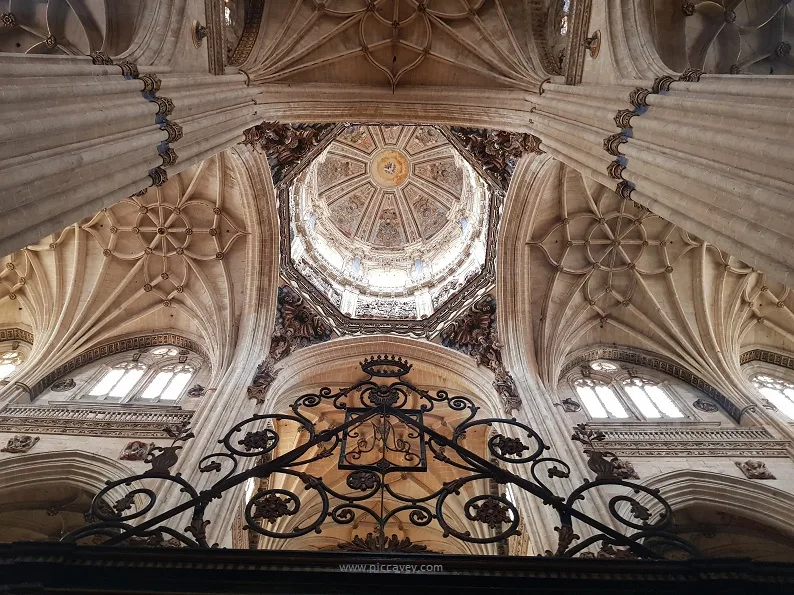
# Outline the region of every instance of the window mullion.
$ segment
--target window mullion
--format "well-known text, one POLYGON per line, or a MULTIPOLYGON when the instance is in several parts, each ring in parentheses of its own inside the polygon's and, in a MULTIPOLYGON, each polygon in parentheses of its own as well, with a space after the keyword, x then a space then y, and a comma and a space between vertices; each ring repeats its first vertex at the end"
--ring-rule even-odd
POLYGON ((626 410, 635 420, 642 421, 649 421, 641 412, 634 401, 625 389, 623 383, 618 381, 614 381, 609 385, 613 387, 613 391, 626 410))

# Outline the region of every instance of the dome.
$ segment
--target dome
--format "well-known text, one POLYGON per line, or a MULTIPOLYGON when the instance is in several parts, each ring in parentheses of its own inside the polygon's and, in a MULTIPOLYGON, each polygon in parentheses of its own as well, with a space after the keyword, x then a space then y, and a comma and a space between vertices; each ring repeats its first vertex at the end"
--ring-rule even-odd
POLYGON ((489 195, 487 185, 445 136, 441 129, 429 126, 377 125, 347 126, 297 178, 291 189, 291 220, 293 224, 292 260, 310 281, 333 300, 343 313, 353 317, 420 318, 430 315, 441 301, 467 278, 477 274, 484 263, 489 195))

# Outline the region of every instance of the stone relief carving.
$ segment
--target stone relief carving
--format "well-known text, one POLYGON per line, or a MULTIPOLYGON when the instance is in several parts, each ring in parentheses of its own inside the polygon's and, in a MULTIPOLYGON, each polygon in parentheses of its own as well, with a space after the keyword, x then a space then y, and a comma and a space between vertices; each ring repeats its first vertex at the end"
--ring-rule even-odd
POLYGON ((736 465, 748 479, 768 480, 777 479, 767 468, 764 462, 756 460, 749 460, 742 462, 735 462, 736 465))
POLYGON ((440 334, 442 345, 455 349, 473 357, 478 366, 486 367, 494 372, 495 378, 493 385, 500 396, 505 413, 509 415, 521 406, 521 400, 511 375, 505 368, 502 360, 501 349, 502 345, 498 339, 495 327, 496 321, 496 302, 493 296, 485 295, 477 301, 460 317, 448 325, 440 334))
POLYGON ((717 405, 709 401, 704 399, 698 398, 693 404, 694 408, 704 412, 712 413, 718 411, 717 405))
POLYGON ((17 453, 25 453, 31 450, 40 439, 41 438, 28 435, 16 435, 9 439, 6 446, 0 450, 0 452, 17 453))
POLYGON ((331 328, 295 290, 288 286, 281 286, 278 290, 278 297, 275 328, 271 341, 269 355, 258 367, 251 384, 248 388, 248 396, 262 403, 269 387, 278 374, 275 364, 298 349, 315 343, 330 340, 332 332, 331 328))
POLYGON ((194 386, 187 390, 187 394, 189 397, 196 398, 203 396, 206 392, 206 388, 199 384, 195 384, 194 386))
POLYGON ((568 413, 573 413, 577 412, 581 410, 581 404, 571 398, 566 398, 556 405, 561 405, 564 411, 568 413))
POLYGON ((506 191, 517 162, 525 153, 542 153, 540 146, 541 140, 533 135, 494 130, 458 127, 451 127, 450 130, 463 146, 482 165, 484 170, 492 175, 502 189, 506 191))
POLYGON ((51 390, 55 392, 65 392, 75 388, 76 384, 73 378, 65 378, 55 382, 50 386, 51 390))
POLYGON ((379 318, 417 318, 417 311, 415 301, 399 301, 388 299, 379 299, 367 300, 359 299, 356 309, 356 316, 364 318, 368 317, 379 318))
POLYGON ((153 442, 148 444, 142 441, 131 441, 124 447, 119 456, 119 460, 134 461, 143 461, 152 448, 155 446, 153 442))
POLYGON ((364 539, 356 534, 351 541, 338 544, 335 549, 351 552, 388 552, 411 553, 431 553, 426 546, 414 543, 407 537, 400 539, 395 533, 388 537, 378 534, 368 533, 364 539))
POLYGON ((244 131, 245 137, 244 143, 259 147, 266 153, 274 185, 282 181, 286 176, 335 126, 334 124, 282 124, 275 122, 263 122, 244 131))
POLYGON ((596 480, 607 479, 640 479, 631 463, 619 459, 615 453, 605 450, 601 450, 596 443, 604 441, 606 437, 605 433, 599 430, 589 430, 585 423, 575 425, 571 439, 584 445, 583 451, 588 457, 587 465, 596 475, 596 480))

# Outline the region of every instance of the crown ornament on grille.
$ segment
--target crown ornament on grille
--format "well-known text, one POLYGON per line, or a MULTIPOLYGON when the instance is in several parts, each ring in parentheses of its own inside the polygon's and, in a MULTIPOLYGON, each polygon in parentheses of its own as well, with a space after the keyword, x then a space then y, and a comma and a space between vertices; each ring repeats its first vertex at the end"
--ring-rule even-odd
MULTIPOLYGON (((571 490, 571 465, 549 454, 550 447, 536 430, 515 418, 477 417, 480 408, 472 397, 416 387, 407 376, 413 367, 406 359, 393 355, 374 355, 359 364, 368 377, 338 391, 326 386, 298 396, 285 411, 253 415, 234 424, 218 441, 220 448, 198 460, 196 468, 206 487, 201 491, 179 471, 179 453, 194 436, 187 424, 166 427, 172 446, 154 447, 144 461, 151 469, 125 478, 110 480, 91 502, 90 523, 63 536, 62 541, 111 545, 171 541, 182 546, 208 548, 206 507, 251 479, 265 480, 243 506, 245 528, 268 538, 283 540, 321 532, 326 524, 346 525, 354 529, 373 523, 376 536, 386 537, 395 526, 435 527, 442 536, 476 544, 494 544, 520 534, 522 510, 503 494, 483 493, 479 486, 490 481, 520 490, 524 500, 535 500, 553 508, 559 518, 557 546, 547 555, 594 557, 592 549, 600 547, 598 557, 662 558, 676 550, 695 557, 697 548, 673 532, 672 508, 657 490, 631 481, 626 465, 598 447, 604 435, 580 426, 573 438, 585 445, 589 468, 597 475, 571 490), (403 493, 396 478, 421 480, 420 472, 451 478, 430 494, 418 498, 414 491, 403 493), (580 504, 602 486, 606 488, 608 518, 605 522, 583 511, 580 504), (345 472, 345 482, 326 483, 325 471, 334 457, 336 470, 345 472), (484 448, 471 448, 473 435, 494 429, 484 448), (345 416, 342 423, 317 424, 327 413, 345 416), (286 436, 303 435, 293 448, 283 446, 279 432, 286 436), (192 510, 188 525, 180 530, 173 520, 192 510), (182 501, 170 507, 159 506, 161 497, 173 498, 177 493, 182 501), (444 420, 441 429, 424 421, 429 417, 444 420), (310 464, 325 460, 318 469, 310 464)), ((384 552, 390 544, 380 538, 372 543, 384 552)))
POLYGON ((390 377, 398 378, 407 375, 411 370, 413 366, 401 357, 393 355, 377 355, 369 358, 365 358, 363 362, 360 362, 360 366, 363 371, 372 377, 381 377, 385 378, 390 377))

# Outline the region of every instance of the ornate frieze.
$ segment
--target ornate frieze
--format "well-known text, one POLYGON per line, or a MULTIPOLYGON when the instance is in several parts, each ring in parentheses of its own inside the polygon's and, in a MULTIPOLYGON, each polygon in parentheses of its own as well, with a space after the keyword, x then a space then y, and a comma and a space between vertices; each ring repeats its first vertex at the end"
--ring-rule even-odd
POLYGON ((249 57, 256 41, 260 28, 262 17, 264 10, 264 0, 249 0, 246 6, 245 17, 245 21, 242 33, 236 46, 230 55, 228 61, 230 65, 237 66, 242 65, 249 57))
POLYGON ((271 339, 269 355, 258 367, 252 382, 247 391, 249 397, 262 402, 269 387, 278 374, 275 364, 298 349, 312 344, 329 340, 332 333, 331 327, 317 313, 295 290, 288 286, 281 286, 278 290, 278 296, 275 328, 271 339))
POLYGON ((748 479, 767 480, 777 479, 767 468, 764 462, 756 460, 748 460, 743 462, 735 462, 736 465, 748 479))
POLYGON ((15 453, 26 453, 31 450, 40 439, 38 436, 24 435, 16 435, 8 440, 7 445, 0 450, 0 452, 15 453))
POLYGON ((0 342, 5 341, 21 341, 32 345, 34 337, 32 333, 16 327, 9 328, 4 328, 0 329, 0 342))
POLYGON ((275 122, 264 122, 244 131, 245 137, 244 143, 259 147, 266 153, 274 185, 280 183, 287 175, 294 168, 335 128, 335 124, 282 124, 275 122))
POLYGON ((763 428, 749 427, 724 428, 714 424, 699 424, 694 427, 671 427, 667 429, 651 429, 639 428, 624 424, 599 425, 590 423, 588 428, 604 436, 599 445, 618 456, 635 456, 668 457, 693 456, 724 457, 757 456, 781 458, 789 456, 787 450, 790 443, 784 440, 777 440, 763 428))
POLYGON ((440 334, 442 345, 462 352, 473 357, 478 366, 484 366, 494 372, 495 378, 493 385, 501 399, 505 413, 509 415, 521 406, 521 400, 512 377, 502 363, 501 344, 498 340, 496 329, 496 301, 492 295, 487 294, 474 303, 468 310, 442 330, 440 334))
POLYGON ((524 155, 528 153, 544 153, 540 148, 541 139, 531 134, 509 132, 500 130, 457 127, 452 127, 449 129, 462 145, 481 165, 484 171, 489 174, 501 189, 506 191, 517 162, 524 155))
POLYGON ((51 406, 47 407, 16 405, 10 405, 0 411, 0 432, 35 432, 39 434, 50 434, 115 437, 160 438, 166 436, 163 427, 189 422, 193 415, 192 411, 172 410, 165 410, 161 407, 144 409, 117 408, 97 406, 74 407, 70 406, 51 406))
POLYGON ((621 479, 640 479, 631 463, 621 460, 616 453, 605 449, 603 443, 607 437, 602 431, 588 429, 586 424, 577 424, 571 437, 572 441, 578 441, 584 445, 583 451, 588 457, 587 465, 596 475, 596 480, 621 479))

